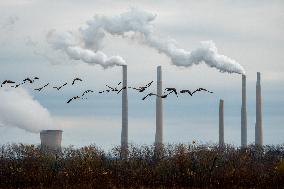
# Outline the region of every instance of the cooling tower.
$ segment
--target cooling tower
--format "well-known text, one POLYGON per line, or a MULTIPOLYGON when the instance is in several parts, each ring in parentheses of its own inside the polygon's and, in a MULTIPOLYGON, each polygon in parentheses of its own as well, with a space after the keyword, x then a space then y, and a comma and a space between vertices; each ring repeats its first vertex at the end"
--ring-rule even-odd
POLYGON ((60 130, 42 130, 40 133, 41 145, 41 149, 45 151, 59 151, 61 150, 62 132, 64 131, 60 130))
POLYGON ((261 89, 261 83, 260 72, 257 72, 256 92, 256 116, 255 133, 255 145, 263 146, 263 140, 262 123, 262 106, 261 89))
POLYGON ((242 75, 242 99, 241 116, 241 147, 247 147, 247 119, 246 102, 246 76, 244 75, 242 75))
POLYGON ((156 98, 156 128, 155 141, 155 145, 159 145, 163 144, 163 101, 161 97, 159 96, 162 96, 162 70, 161 66, 158 66, 157 69, 157 94, 158 96, 156 98))
POLYGON ((224 146, 224 100, 220 99, 219 106, 219 146, 224 146))
POLYGON ((122 158, 126 158, 127 157, 128 143, 128 105, 127 88, 127 65, 122 65, 123 69, 122 88, 123 86, 122 95, 122 122, 121 139, 121 154, 122 158))

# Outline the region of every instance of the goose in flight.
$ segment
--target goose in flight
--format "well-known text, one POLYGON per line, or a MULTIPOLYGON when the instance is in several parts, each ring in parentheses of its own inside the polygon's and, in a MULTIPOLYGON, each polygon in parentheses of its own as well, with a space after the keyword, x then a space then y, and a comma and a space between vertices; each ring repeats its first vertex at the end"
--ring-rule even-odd
POLYGON ((174 92, 177 97, 178 97, 178 94, 176 88, 165 88, 165 92, 166 91, 170 92, 167 94, 170 94, 174 92))
POLYGON ((128 87, 138 91, 139 92, 143 92, 149 87, 150 87, 153 82, 152 80, 151 82, 147 84, 144 86, 136 88, 134 87, 128 87))
POLYGON ((189 90, 181 90, 180 93, 187 93, 191 96, 193 96, 194 93, 198 92, 205 91, 209 93, 214 93, 210 91, 206 90, 208 89, 201 88, 199 88, 197 89, 192 92, 189 90))
POLYGON ((122 87, 117 93, 118 95, 122 90, 126 89, 126 86, 122 87))
POLYGON ((10 80, 6 80, 2 82, 1 87, 6 84, 14 84, 15 82, 10 80))
POLYGON ((82 81, 82 79, 78 78, 74 78, 76 79, 73 79, 72 85, 76 84, 75 83, 75 81, 82 81))
POLYGON ((29 83, 33 83, 35 81, 30 79, 31 78, 25 78, 23 81, 24 83, 28 81, 29 83))
POLYGON ((71 98, 66 102, 69 103, 73 100, 79 99, 81 97, 77 96, 75 96, 71 98))
POLYGON ((154 93, 150 93, 148 94, 144 97, 141 99, 144 100, 148 97, 153 96, 153 95, 161 98, 167 98, 168 94, 159 96, 160 95, 158 95, 154 93))
POLYGON ((49 83, 48 83, 42 87, 34 89, 34 90, 41 91, 41 90, 49 85, 49 83))
POLYGON ((65 83, 61 86, 57 87, 52 87, 58 90, 60 90, 62 87, 67 85, 67 82, 65 83))
POLYGON ((27 82, 31 83, 30 84, 34 82, 35 80, 40 79, 38 77, 34 77, 33 80, 28 77, 24 79, 23 82, 14 86, 10 86, 16 88, 20 86, 21 85, 25 84, 27 82))
POLYGON ((91 92, 91 93, 95 92, 92 90, 87 90, 83 92, 82 96, 84 96, 86 94, 91 92))
POLYGON ((111 91, 115 92, 119 90, 115 87, 116 88, 111 87, 108 85, 106 85, 107 87, 111 89, 111 91))

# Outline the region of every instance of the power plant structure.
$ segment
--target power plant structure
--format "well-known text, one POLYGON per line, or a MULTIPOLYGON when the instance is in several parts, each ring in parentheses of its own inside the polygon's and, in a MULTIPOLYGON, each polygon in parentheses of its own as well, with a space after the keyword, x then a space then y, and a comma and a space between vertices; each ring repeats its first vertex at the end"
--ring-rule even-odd
POLYGON ((241 147, 247 147, 247 118, 246 101, 246 75, 242 75, 242 97, 241 114, 241 147))
POLYGON ((224 146, 225 142, 224 144, 224 100, 220 99, 219 104, 219 145, 220 147, 224 146))
POLYGON ((122 93, 122 122, 121 139, 121 156, 122 158, 126 158, 127 157, 128 147, 128 105, 127 82, 127 65, 123 65, 122 68, 122 75, 123 73, 122 80, 122 88, 123 86, 122 93))
POLYGON ((257 72, 256 92, 256 115, 255 132, 255 145, 262 146, 263 144, 263 136, 262 119, 262 106, 261 89, 261 79, 260 72, 257 72))
POLYGON ((46 151, 54 152, 58 152, 61 151, 62 131, 63 132, 62 130, 43 130, 40 132, 41 146, 41 150, 46 151))
POLYGON ((163 67, 159 66, 157 68, 157 88, 156 105, 156 126, 155 141, 155 145, 157 146, 161 146, 163 143, 163 99, 161 98, 162 94, 162 68, 163 67))
MULTIPOLYGON (((156 122, 155 143, 154 141, 155 146, 161 146, 163 143, 163 98, 160 97, 163 95, 162 68, 161 66, 157 66, 157 85, 156 108, 156 122)), ((127 158, 128 146, 128 112, 127 81, 127 65, 123 65, 123 75, 122 106, 122 120, 121 143, 121 154, 122 158, 127 158)), ((255 145, 263 145, 262 120, 262 114, 261 93, 260 74, 258 71, 257 75, 256 92, 256 113, 255 136, 255 145)), ((246 99, 247 101, 246 92, 246 75, 242 74, 242 94, 241 117, 241 147, 245 148, 247 145, 247 107, 246 99)), ((225 146, 224 135, 224 100, 220 98, 219 105, 219 146, 225 146)))
MULTIPOLYGON (((121 142, 121 158, 128 158, 128 95, 127 91, 128 87, 127 80, 127 65, 123 65, 122 68, 122 119, 121 142)), ((163 98, 160 97, 163 95, 162 68, 163 67, 159 66, 157 68, 157 85, 156 108, 156 122, 155 143, 154 141, 155 146, 160 148, 163 144, 163 98)), ((260 72, 257 72, 256 93, 256 112, 255 135, 255 145, 262 146, 263 144, 262 112, 261 80, 260 72)), ((45 151, 49 151, 56 152, 61 151, 62 130, 42 130, 40 133, 41 145, 41 149, 45 151)), ((241 117, 241 147, 243 148, 247 147, 247 121, 246 98, 246 75, 242 75, 242 94, 241 117)), ((219 103, 219 146, 221 147, 225 145, 224 136, 224 100, 220 98, 219 103)))

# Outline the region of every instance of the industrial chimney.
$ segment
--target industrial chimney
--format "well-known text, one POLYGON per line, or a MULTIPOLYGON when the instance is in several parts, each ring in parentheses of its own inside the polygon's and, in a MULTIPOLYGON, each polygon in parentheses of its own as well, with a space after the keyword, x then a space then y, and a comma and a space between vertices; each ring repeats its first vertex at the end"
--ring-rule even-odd
POLYGON ((62 131, 63 130, 42 130, 40 133, 41 145, 41 149, 44 151, 56 152, 61 151, 62 132, 62 131))
POLYGON ((257 72, 256 92, 256 116, 255 133, 255 145, 262 146, 263 144, 263 140, 262 123, 262 106, 261 89, 261 83, 260 72, 257 72))
POLYGON ((127 158, 128 144, 128 105, 127 88, 127 65, 124 65, 122 66, 123 70, 123 78, 122 85, 123 88, 122 93, 122 122, 121 139, 121 157, 123 158, 127 158))
POLYGON ((242 99, 241 116, 241 147, 247 147, 247 119, 246 102, 246 76, 244 75, 242 75, 242 99))
POLYGON ((220 147, 224 146, 224 100, 220 99, 219 106, 219 145, 220 147))
POLYGON ((162 95, 162 68, 163 67, 159 66, 157 68, 157 89, 156 106, 156 128, 155 141, 155 145, 158 146, 159 146, 163 144, 163 101, 161 97, 162 95))

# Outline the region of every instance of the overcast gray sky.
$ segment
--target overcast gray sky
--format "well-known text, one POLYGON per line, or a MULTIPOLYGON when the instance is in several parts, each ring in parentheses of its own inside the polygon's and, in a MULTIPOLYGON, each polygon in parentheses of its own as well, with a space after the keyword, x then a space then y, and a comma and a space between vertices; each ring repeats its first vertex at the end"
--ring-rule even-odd
MULTIPOLYGON (((161 34, 175 39, 179 47, 190 51, 200 47, 200 41, 211 40, 216 44, 219 52, 237 61, 245 68, 247 76, 248 108, 248 142, 252 143, 254 139, 255 107, 255 92, 256 72, 260 71, 262 75, 264 144, 278 144, 283 143, 284 102, 283 98, 284 86, 284 5, 284 1, 236 1, 230 0, 216 1, 212 0, 192 1, 185 0, 177 1, 152 1, 148 0, 136 1, 84 0, 80 1, 72 0, 10 0, 0 2, 0 77, 1 81, 8 79, 19 81, 27 77, 38 76, 41 81, 31 86, 26 87, 32 96, 44 107, 49 111, 57 126, 64 130, 63 139, 63 144, 80 146, 95 143, 101 146, 106 147, 120 144, 121 114, 121 96, 112 94, 104 95, 90 95, 88 99, 70 104, 65 104, 68 98, 79 94, 86 89, 103 90, 105 84, 116 85, 121 79, 121 67, 115 67, 104 70, 99 66, 86 64, 81 61, 70 60, 64 53, 53 50, 47 42, 46 37, 49 31, 54 29, 58 31, 76 31, 96 14, 114 16, 127 11, 132 7, 151 12, 157 15, 153 23, 156 30, 161 34), (76 77, 82 78, 83 82, 74 87, 68 86, 60 92, 50 89, 38 93, 32 89, 50 81, 51 85, 59 85, 76 77)), ((128 66, 129 85, 136 86, 145 84, 156 79, 156 65, 163 65, 164 87, 172 87, 194 89, 198 87, 203 87, 215 93, 200 93, 193 97, 188 96, 172 97, 165 100, 165 119, 164 123, 165 141, 169 143, 199 141, 203 143, 209 142, 216 143, 218 139, 218 102, 221 97, 225 102, 225 141, 235 145, 240 145, 241 76, 237 74, 222 73, 203 64, 186 68, 182 68, 172 65, 169 58, 155 50, 130 39, 107 35, 103 42, 103 52, 110 55, 119 55, 124 58, 128 66)), ((130 142, 141 144, 150 144, 154 141, 155 121, 155 102, 154 98, 144 101, 140 99, 144 96, 130 91, 129 96, 129 138, 130 142)), ((0 129, 0 144, 13 142, 34 143, 39 144, 39 134, 31 133, 21 129, 3 125, 0 129)), ((155 92, 155 85, 150 89, 155 92)))

